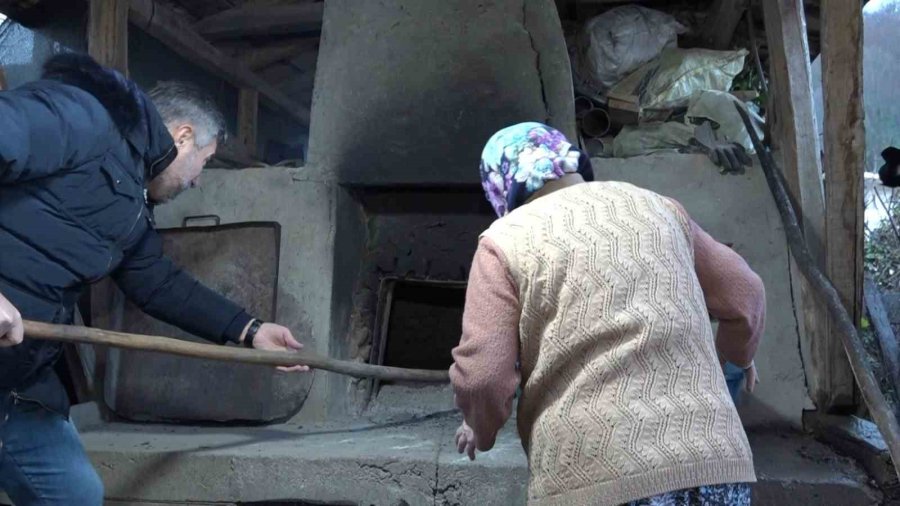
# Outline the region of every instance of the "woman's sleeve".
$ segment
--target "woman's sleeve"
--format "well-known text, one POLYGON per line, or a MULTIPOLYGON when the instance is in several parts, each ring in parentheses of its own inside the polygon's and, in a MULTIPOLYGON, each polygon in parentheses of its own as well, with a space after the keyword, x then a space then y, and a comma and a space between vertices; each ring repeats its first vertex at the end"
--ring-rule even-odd
POLYGON ((719 321, 716 339, 716 347, 721 357, 736 365, 744 368, 749 367, 754 357, 764 330, 766 317, 766 300, 765 287, 761 279, 740 255, 727 246, 718 242, 693 221, 681 204, 673 199, 669 199, 690 223, 694 254, 695 270, 705 297, 708 313, 719 321))
POLYGON ((474 431, 480 452, 493 448, 497 433, 511 414, 513 400, 520 381, 517 365, 519 353, 519 337, 518 332, 520 309, 516 287, 512 279, 503 253, 490 239, 482 238, 475 254, 467 288, 461 342, 452 352, 455 363, 449 369, 457 405, 463 412, 465 421, 474 431))

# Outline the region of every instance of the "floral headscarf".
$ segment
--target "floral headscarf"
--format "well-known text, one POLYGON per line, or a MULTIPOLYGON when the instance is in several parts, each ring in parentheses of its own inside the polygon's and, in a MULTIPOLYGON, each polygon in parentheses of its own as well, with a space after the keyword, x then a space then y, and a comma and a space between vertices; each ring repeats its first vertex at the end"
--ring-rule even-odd
POLYGON ((562 133, 544 124, 533 122, 526 122, 507 127, 494 134, 487 143, 482 153, 480 169, 482 184, 487 198, 500 218, 521 205, 547 182, 571 173, 581 174, 586 181, 593 181, 593 174, 589 159, 571 145, 562 133))

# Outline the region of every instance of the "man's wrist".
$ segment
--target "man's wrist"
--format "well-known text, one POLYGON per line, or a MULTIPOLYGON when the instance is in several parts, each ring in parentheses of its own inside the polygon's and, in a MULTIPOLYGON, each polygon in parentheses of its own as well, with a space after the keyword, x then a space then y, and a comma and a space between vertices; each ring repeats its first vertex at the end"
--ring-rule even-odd
POLYGON ((261 326, 264 322, 259 319, 253 319, 248 325, 242 337, 241 342, 245 347, 250 348, 254 348, 254 340, 257 333, 261 326))
POLYGON ((242 311, 236 315, 226 329, 223 336, 223 344, 229 342, 240 345, 243 340, 246 332, 254 318, 246 312, 242 311))
POLYGON ((237 340, 236 344, 241 344, 245 341, 247 334, 248 331, 251 325, 251 324, 256 320, 251 318, 245 325, 242 330, 240 335, 237 340))

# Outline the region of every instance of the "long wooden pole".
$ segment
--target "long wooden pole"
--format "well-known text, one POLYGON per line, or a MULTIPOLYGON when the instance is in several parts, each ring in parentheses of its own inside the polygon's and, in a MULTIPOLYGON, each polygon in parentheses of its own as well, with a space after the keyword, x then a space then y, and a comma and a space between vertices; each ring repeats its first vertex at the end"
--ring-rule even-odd
POLYGON ((434 383, 449 383, 448 371, 411 369, 374 365, 335 359, 301 351, 295 353, 253 350, 197 343, 158 336, 131 334, 77 326, 59 325, 30 321, 24 321, 25 339, 53 340, 61 342, 111 346, 118 348, 164 353, 187 357, 270 366, 291 366, 302 365, 360 378, 375 378, 384 381, 396 381, 434 383))
POLYGON ((807 246, 783 182, 781 173, 768 150, 759 139, 743 106, 736 104, 736 108, 742 118, 758 156, 768 184, 781 217, 791 254, 813 291, 825 304, 833 323, 833 327, 840 337, 852 371, 868 409, 886 442, 897 472, 900 477, 900 426, 894 414, 883 395, 873 374, 866 362, 866 351, 852 319, 844 305, 838 292, 830 280, 817 266, 807 246))

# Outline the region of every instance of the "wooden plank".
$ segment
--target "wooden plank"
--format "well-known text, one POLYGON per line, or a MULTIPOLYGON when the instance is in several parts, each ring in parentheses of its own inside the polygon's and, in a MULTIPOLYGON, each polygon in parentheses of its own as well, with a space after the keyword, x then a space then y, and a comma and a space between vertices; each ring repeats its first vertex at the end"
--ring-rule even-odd
POLYGON ((882 353, 882 362, 889 377, 894 385, 900 385, 900 350, 887 313, 882 300, 881 295, 873 280, 866 278, 864 284, 865 304, 882 353))
POLYGON ((310 116, 310 108, 285 95, 238 61, 219 50, 194 31, 182 16, 154 0, 130 0, 129 18, 135 26, 142 29, 171 48, 177 53, 200 67, 221 77, 238 88, 249 88, 258 90, 264 104, 277 108, 303 124, 308 125, 310 116))
POLYGON ((128 0, 89 0, 88 32, 88 53, 101 64, 112 68, 128 76, 128 0))
POLYGON ((247 154, 251 157, 255 157, 257 153, 257 135, 258 103, 259 95, 258 91, 244 88, 240 90, 238 105, 238 119, 237 126, 239 142, 245 147, 247 154))
MULTIPOLYGON (((864 207, 863 182, 865 163, 865 141, 863 87, 863 0, 823 0, 821 11, 822 18, 821 51, 824 106, 825 112, 823 137, 825 177, 827 182, 825 200, 826 214, 826 271, 839 293, 846 309, 858 327, 862 313, 863 281, 863 223, 864 207)), ((844 360, 839 338, 830 326, 827 339, 829 370, 841 369, 844 360)))
POLYGON ((312 53, 317 55, 317 49, 319 44, 319 40, 315 38, 305 38, 265 46, 235 49, 234 53, 236 58, 250 69, 257 70, 264 68, 281 61, 295 58, 302 54, 312 53))
POLYGON ((710 12, 709 18, 705 24, 706 28, 706 32, 704 38, 711 48, 720 50, 728 49, 736 31, 745 10, 745 4, 744 0, 714 0, 709 12, 710 12))
POLYGON ((208 165, 210 168, 232 168, 230 167, 238 168, 265 167, 266 165, 258 160, 248 155, 243 144, 236 142, 227 142, 218 147, 213 158, 208 165))
MULTIPOLYGON (((788 188, 798 212, 807 245, 817 266, 825 271, 825 211, 819 141, 813 105, 810 75, 810 60, 802 0, 762 0, 766 30, 771 80, 769 88, 773 103, 771 110, 774 121, 772 128, 772 140, 778 144, 788 188)), ((818 407, 826 412, 839 407, 849 407, 855 404, 854 378, 841 343, 830 338, 827 330, 828 320, 824 307, 813 295, 807 282, 799 276, 794 277, 801 281, 798 311, 802 320, 801 349, 808 358, 804 363, 812 396, 818 407)))
POLYGON ((321 30, 324 7, 324 2, 288 5, 241 6, 204 18, 195 25, 196 31, 205 37, 211 39, 236 38, 259 35, 273 35, 300 34, 314 32, 321 30))

